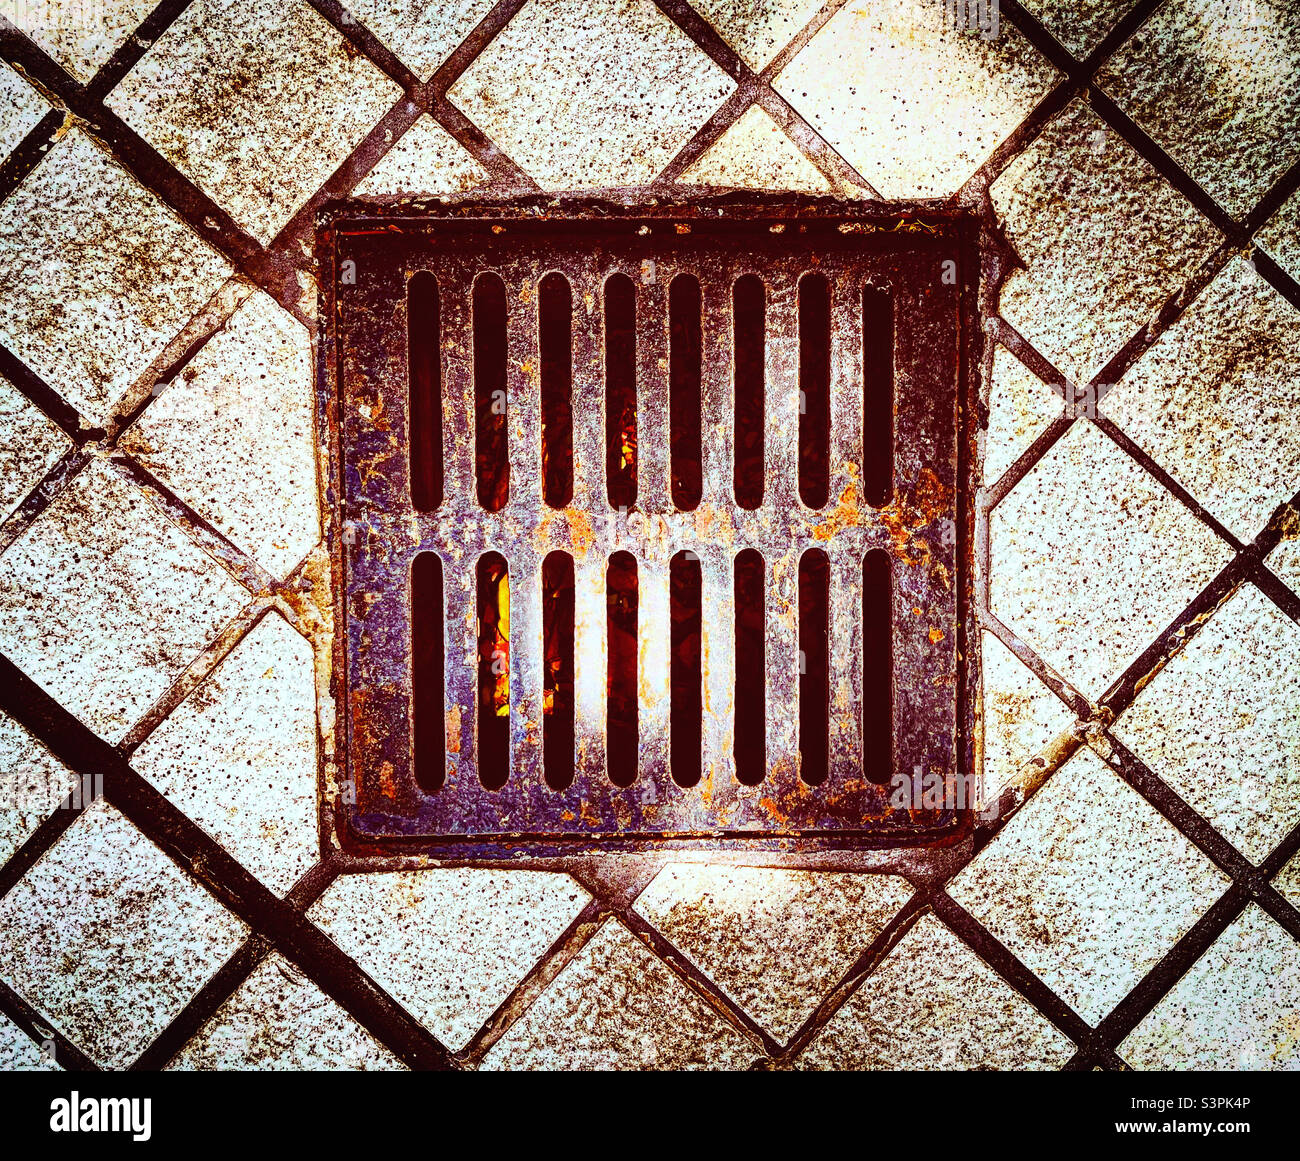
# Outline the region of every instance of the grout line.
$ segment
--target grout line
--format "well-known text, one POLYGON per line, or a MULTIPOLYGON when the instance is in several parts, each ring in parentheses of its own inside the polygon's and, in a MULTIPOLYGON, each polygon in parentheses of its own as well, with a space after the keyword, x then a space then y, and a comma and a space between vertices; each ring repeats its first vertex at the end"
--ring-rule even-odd
POLYGON ((107 800, 211 895, 312 977, 313 981, 412 1067, 450 1069, 456 1064, 444 1046, 388 995, 295 906, 275 895, 131 767, 124 755, 98 737, 0 653, 0 707, 41 740, 74 773, 101 773, 107 800))
POLYGON ((190 4, 190 0, 161 0, 149 15, 121 44, 85 87, 86 94, 91 100, 102 101, 146 53, 167 31, 190 4))
POLYGON ((598 900, 593 898, 536 962, 457 1055, 466 1065, 476 1068, 494 1046, 526 1013, 594 937, 602 925, 606 913, 598 900))
POLYGON ((0 1013, 14 1023, 38 1045, 47 1040, 52 1040, 54 1062, 62 1069, 73 1072, 99 1072, 103 1070, 70 1041, 38 1011, 0 979, 0 1013))

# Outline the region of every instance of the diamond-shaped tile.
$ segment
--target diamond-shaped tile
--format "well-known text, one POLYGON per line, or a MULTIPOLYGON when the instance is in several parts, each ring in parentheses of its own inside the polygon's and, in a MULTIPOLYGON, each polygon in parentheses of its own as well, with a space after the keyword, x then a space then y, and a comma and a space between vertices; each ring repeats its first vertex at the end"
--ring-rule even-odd
POLYGON ((784 1041, 794 1034, 912 893, 905 880, 892 876, 788 871, 767 868, 684 864, 665 868, 638 899, 635 908, 775 1037, 784 1041))
POLYGON ((1300 910, 1300 852, 1290 860, 1276 876, 1273 881, 1274 887, 1296 907, 1300 910))
POLYGON ((59 1071, 57 1060, 57 1049, 52 1042, 47 1046, 33 1040, 22 1029, 0 1014, 0 1072, 39 1071, 59 1071))
POLYGON ((111 108, 264 244, 270 241, 304 201, 328 178, 401 94, 398 86, 347 44, 338 31, 301 0, 195 0, 107 98, 111 108))
POLYGON ((1089 696, 1097 699, 1230 559, 1232 551, 1089 421, 1081 419, 1053 446, 991 515, 991 603, 994 612, 1053 666, 1089 696))
POLYGON ((403 1069, 401 1062, 295 966, 273 953, 262 962, 167 1067, 171 1070, 208 1070, 231 1071, 272 1070, 315 1071, 328 1070, 383 1071, 403 1069))
POLYGON ((1023 0, 1024 6, 1046 26, 1075 57, 1081 60, 1087 56, 1126 12, 1135 5, 1135 0, 1023 0))
POLYGON ((70 3, 65 0, 0 0, 0 14, 11 22, 78 80, 89 81, 157 6, 157 0, 95 0, 83 3, 70 3))
POLYGON ((1300 279, 1300 191, 1296 191, 1256 235, 1256 243, 1293 278, 1300 279))
POLYGON ((1300 8, 1288 3, 1223 3, 1218 0, 1172 0, 1162 6, 1123 47, 1100 76, 1102 85, 1124 108, 1187 172, 1236 217, 1244 216, 1274 181, 1300 156, 1300 8))
POLYGON ((461 1049, 590 900, 588 894, 566 875, 542 872, 469 869, 348 876, 338 879, 308 913, 367 973, 453 1050, 461 1049))
POLYGON ((247 600, 246 593, 103 461, 94 461, 61 493, 43 515, 0 557, 0 649, 73 713, 108 740, 116 742, 247 600))
POLYGON ((1074 718, 1064 704, 991 632, 982 635, 982 673, 984 708, 984 801, 993 801, 1008 782, 1052 740, 1072 725, 1074 718))
POLYGON ((57 425, 13 387, 9 381, 0 376, 0 522, 8 517, 46 473, 73 444, 57 425))
MULTIPOLYGON (((0 160, 4 159, 40 121, 51 108, 40 94, 15 71, 7 65, 0 63, 0 160)), ((0 3, 0 13, 4 4, 0 3)))
POLYGON ((1114 725, 1116 735, 1253 862, 1259 863, 1300 818, 1300 716, 1296 693, 1300 688, 1300 629, 1257 589, 1247 584, 1198 631, 1187 646, 1149 683, 1114 725))
POLYGON ((311 344, 306 329, 260 290, 238 309, 223 329, 214 335, 129 432, 123 446, 199 512, 273 574, 283 577, 319 539, 315 454, 311 344))
POLYGON ((379 38, 415 73, 426 82, 436 69, 494 7, 496 0, 443 0, 435 5, 423 0, 347 0, 345 8, 379 38))
POLYGON ((948 888, 951 895, 1091 1024, 1099 1022, 1190 928, 1231 881, 1089 749, 1084 747, 1062 766, 948 888))
POLYGON ((709 21, 724 39, 752 69, 760 71, 805 27, 822 6, 822 0, 690 0, 691 6, 709 21))
POLYGON ((1164 1071, 1189 1069, 1225 1071, 1300 1070, 1300 945, 1261 909, 1252 902, 1118 1047, 1119 1054, 1136 1068, 1164 1071))
POLYGON ((1062 413, 1064 400, 1001 345, 995 348, 989 398, 989 419, 985 439, 984 479, 992 484, 1032 443, 1051 420, 1062 413))
POLYGON ((1058 1068, 1073 1055, 1072 1043, 931 913, 922 917, 836 1014, 799 1059, 799 1067, 840 1070, 876 1069, 949 1071, 970 1069, 1033 1070, 1058 1068))
POLYGON ((706 1069, 740 1070, 762 1055, 761 1050, 729 1026, 616 919, 610 918, 556 978, 548 989, 488 1052, 482 1070, 537 1069, 580 1071, 627 1069, 670 1071, 706 1069))
POLYGON ((80 786, 79 779, 16 721, 0 711, 0 867, 4 864, 61 802, 80 786))
POLYGON ((1266 559, 1267 565, 1282 581, 1290 586, 1293 591, 1300 593, 1300 539, 1288 539, 1279 543, 1266 559))
POLYGON ((230 275, 231 266, 78 129, 74 128, 57 142, 0 209, 0 340, 94 422, 103 419, 110 405, 230 275))
POLYGON ((990 195, 1026 268, 1013 270, 1003 285, 999 312, 1075 383, 1085 385, 1187 279, 1218 241, 1219 233, 1134 150, 1099 119, 1085 102, 1075 101, 994 181, 990 195))
POLYGON ((428 193, 441 194, 460 193, 491 180, 491 174, 434 120, 423 113, 412 126, 380 160, 354 191, 357 196, 408 193, 428 193))
POLYGON ((128 1066, 176 1015, 238 946, 248 928, 180 870, 121 814, 101 799, 88 808, 0 902, 0 975, 96 1063, 115 1070, 128 1066))
POLYGON ((735 87, 734 82, 649 0, 534 0, 521 9, 449 91, 449 98, 543 187, 556 189, 596 185, 644 184, 656 176, 735 87))
POLYGON ((829 192, 830 183, 794 145, 772 118, 758 106, 752 106, 723 134, 721 138, 683 173, 679 180, 685 183, 746 188, 791 189, 819 193, 829 192))
POLYGON ((974 32, 958 32, 947 25, 948 5, 931 0, 854 0, 844 6, 778 76, 775 87, 885 197, 941 197, 956 191, 1045 94, 1058 74, 1005 20, 998 36, 986 39, 974 32))
POLYGON ((313 657, 310 645, 274 612, 263 619, 200 687, 136 750, 132 760, 136 769, 278 894, 284 894, 317 860, 316 766, 313 657))
POLYGON ((1294 419, 1300 408, 1300 313, 1242 259, 1234 259, 1101 403, 1102 410, 1239 538, 1249 541, 1262 529, 1273 509, 1300 489, 1300 426, 1294 419))

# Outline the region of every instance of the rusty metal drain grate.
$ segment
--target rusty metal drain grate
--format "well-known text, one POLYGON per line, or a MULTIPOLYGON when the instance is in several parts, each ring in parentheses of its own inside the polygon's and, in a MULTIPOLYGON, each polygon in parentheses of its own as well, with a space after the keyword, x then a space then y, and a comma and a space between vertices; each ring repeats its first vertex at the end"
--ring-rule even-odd
POLYGON ((327 262, 321 392, 328 424, 339 602, 340 840, 358 852, 547 852, 662 842, 797 847, 916 844, 961 834, 971 802, 973 664, 964 628, 969 603, 978 264, 976 223, 958 211, 887 209, 812 199, 774 202, 730 195, 677 206, 541 199, 503 204, 336 206, 322 218, 319 252, 327 262))

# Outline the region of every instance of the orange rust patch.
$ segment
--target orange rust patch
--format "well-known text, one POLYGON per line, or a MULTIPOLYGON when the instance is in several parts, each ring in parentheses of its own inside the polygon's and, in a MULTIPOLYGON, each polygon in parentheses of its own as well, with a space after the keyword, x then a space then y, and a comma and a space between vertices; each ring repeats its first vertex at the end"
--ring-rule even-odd
POLYGON ((828 541, 841 529, 858 526, 861 522, 858 490, 856 481, 850 481, 842 493, 836 508, 827 513, 823 520, 812 530, 813 537, 818 540, 828 541))
POLYGON ((569 525, 570 539, 575 555, 580 559, 585 557, 595 542, 596 537, 593 525, 589 514, 583 511, 571 511, 569 525))
POLYGON ((944 639, 945 635, 938 627, 932 627, 929 631, 928 636, 931 643, 935 644, 944 639))
POLYGON ((457 705, 446 712, 447 749, 450 753, 459 754, 461 750, 461 707, 457 705))

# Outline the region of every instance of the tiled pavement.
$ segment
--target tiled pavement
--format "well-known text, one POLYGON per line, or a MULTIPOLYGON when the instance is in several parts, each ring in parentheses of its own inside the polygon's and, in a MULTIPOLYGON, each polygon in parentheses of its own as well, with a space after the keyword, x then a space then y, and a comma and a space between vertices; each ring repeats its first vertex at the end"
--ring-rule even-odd
POLYGON ((0 536, 0 1067, 573 1067, 1300 1068, 1300 363, 1300 6, 1282 0, 1003 0, 996 38, 945 27, 942 0, 457 0, 191 0, 0 0, 0 536), (330 592, 317 498, 310 345, 316 298, 310 245, 315 207, 338 195, 648 184, 683 195, 698 183, 802 189, 856 197, 950 197, 997 214, 1019 256, 990 329, 978 578, 984 661, 986 815, 969 850, 798 866, 595 856, 541 869, 453 868, 357 873, 318 836, 318 748, 329 735, 330 592), (104 796, 59 809, 74 772, 100 777, 104 796))

